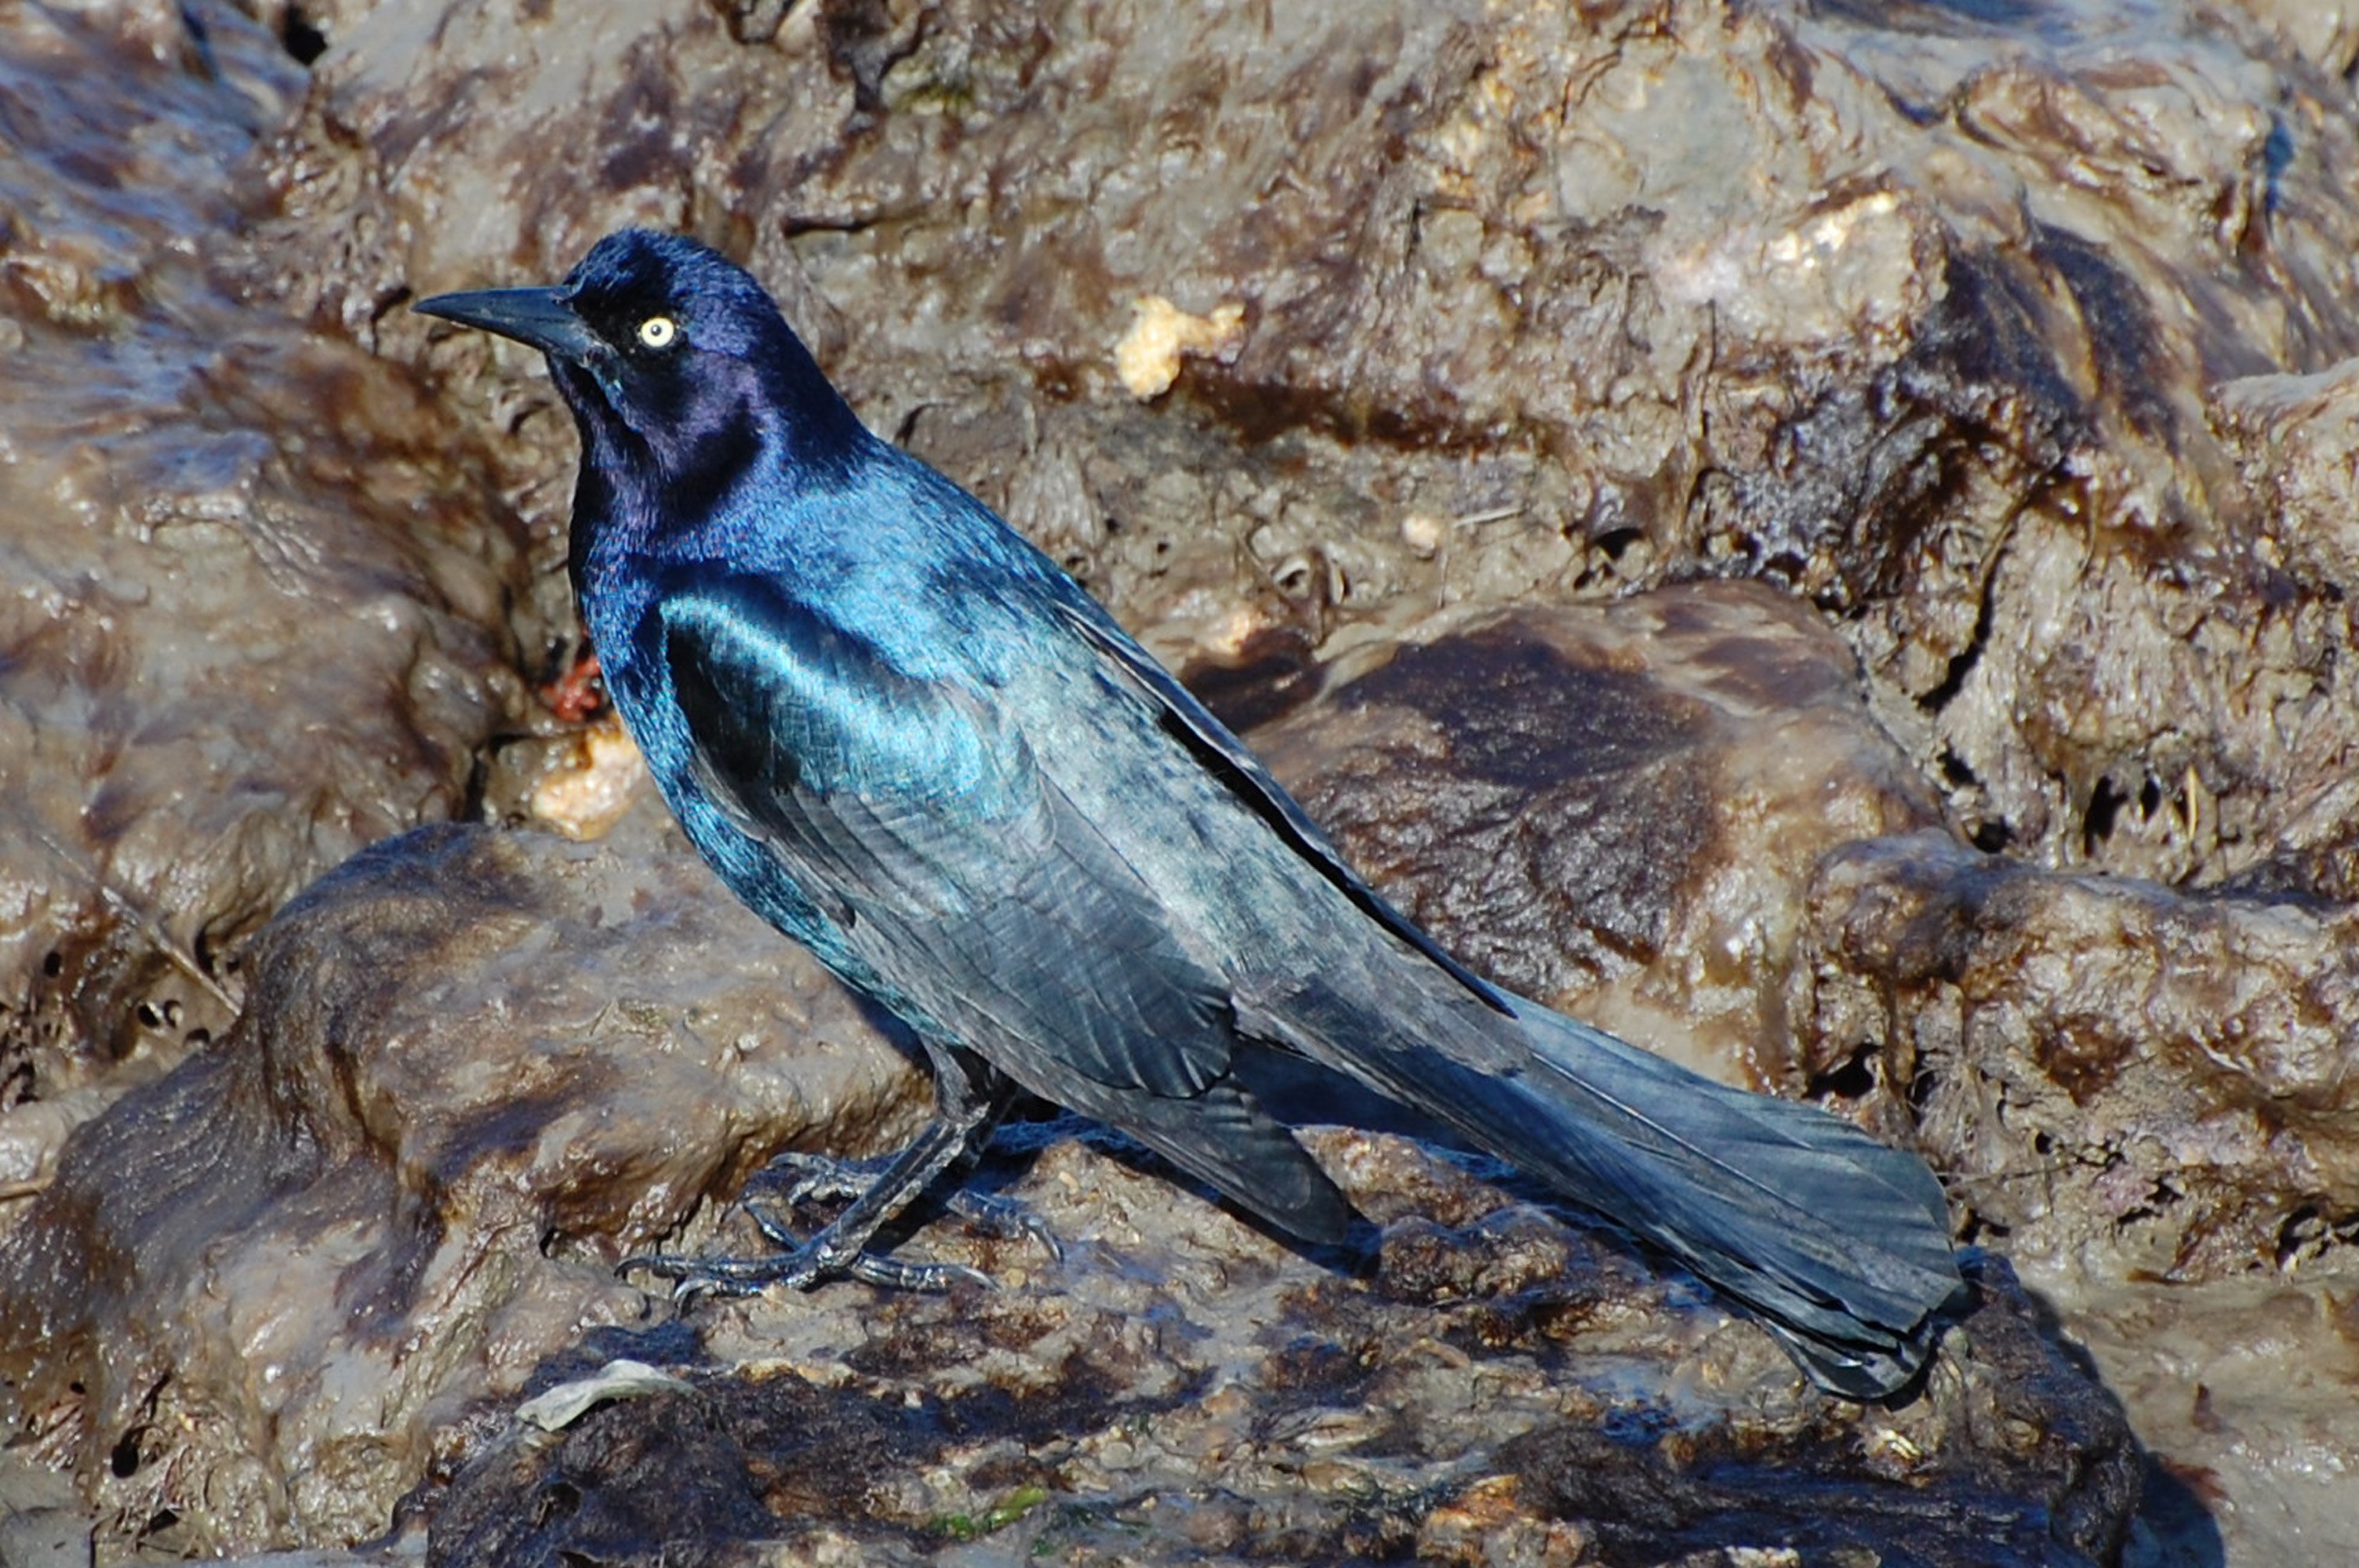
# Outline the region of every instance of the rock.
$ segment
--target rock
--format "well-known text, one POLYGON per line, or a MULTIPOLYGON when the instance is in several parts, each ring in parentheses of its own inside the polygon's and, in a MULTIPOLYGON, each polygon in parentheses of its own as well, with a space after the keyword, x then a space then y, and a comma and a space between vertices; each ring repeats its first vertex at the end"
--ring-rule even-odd
MULTIPOLYGON (((288 1540, 363 1539, 405 1493, 427 1520, 429 1562, 724 1559, 729 1542, 889 1559, 1005 1533, 1024 1548, 1185 1562, 1225 1541, 1300 1560, 1424 1548, 1470 1559, 1603 1541, 1620 1561, 1669 1561, 1706 1543, 1836 1549, 1907 1531, 1925 1563, 2104 1559, 2127 1531, 2144 1467, 2116 1406, 2042 1342, 2001 1263, 1984 1265, 1981 1304, 1947 1339, 1923 1395, 1891 1410, 1863 1409, 1810 1391, 1767 1336, 1658 1259, 1533 1205, 1396 1136, 1334 1130, 1314 1150, 1380 1231, 1371 1249, 1305 1254, 1223 1211, 1145 1155, 1049 1125, 1048 1144, 1007 1189, 1064 1240, 1062 1264, 1024 1244, 928 1231, 925 1249, 990 1271, 1003 1288, 942 1300, 848 1285, 643 1328, 637 1293, 606 1272, 619 1253, 655 1244, 773 1149, 888 1141, 923 1098, 809 962, 722 899, 642 801, 615 840, 585 847, 456 827, 421 831, 369 852, 295 902, 255 948, 255 996, 241 1028, 212 1052, 120 1101, 73 1145, 0 1256, 0 1342, 24 1419, 49 1433, 99 1502, 134 1518, 170 1513, 183 1544, 250 1548, 288 1540), (553 1432, 501 1413, 529 1394, 528 1409, 618 1362, 665 1368, 553 1432), (776 1015, 773 988, 795 987, 803 1015, 776 1015), (1772 1501, 1815 1477, 1807 1506, 1772 1501)), ((1421 786, 1467 849, 1454 803, 1473 797, 1537 843, 1669 778, 1717 805, 1680 840, 1674 881, 1790 943, 1799 923, 1793 866, 1747 881, 1753 835, 1787 846, 1803 862, 1853 831, 1929 809, 1864 721, 1839 647, 1775 594, 1721 586, 1598 609, 1511 617, 1400 650, 1285 723, 1273 754, 1314 779, 1339 760, 1400 767, 1422 741, 1421 786)), ((1366 766, 1333 789, 1346 804, 1390 799, 1387 776, 1366 766)))
POLYGON ((2359 1553, 2359 1524, 2347 1508, 2348 1470, 2320 1456, 2348 1453, 2359 1438, 2359 1325, 2354 1325, 2351 1268, 2318 1267, 2257 1271, 2213 1282, 2124 1286, 2083 1274, 2060 1278, 2056 1292, 2093 1364, 2136 1414, 2141 1441, 2163 1457, 2149 1474, 2142 1521, 2151 1521, 2152 1536, 2134 1545, 2130 1561, 2153 1563, 2267 1561, 2256 1552, 2236 1554, 2243 1542, 2298 1540, 2321 1562, 2342 1561, 2359 1553), (2209 1557, 2180 1545, 2180 1555, 2136 1555, 2137 1546, 2202 1541, 2208 1530, 2214 1548, 2209 1557))
POLYGON ((1965 1321, 1977 1355, 1956 1368, 1964 1387, 1930 1428, 1948 1441, 1942 1450, 1927 1444, 1926 1427, 1869 1422, 1853 1439, 1865 1447, 1860 1466, 1886 1485, 1843 1484, 1840 1503, 1820 1489, 1827 1477, 1810 1451, 1821 1433, 1746 1423, 1632 1444, 1582 1422, 1528 1432, 1505 1446, 1518 1493, 1539 1519, 1578 1520, 1603 1552, 1624 1561, 1669 1562, 1680 1550, 1792 1553, 1788 1561, 1904 1562, 1980 1565, 2118 1560, 2143 1467, 2118 1406, 2044 1341, 2003 1262, 1985 1260, 1978 1307, 1965 1321))
POLYGON ((93 1556, 94 1522, 83 1512, 74 1487, 68 1477, 19 1460, 0 1462, 0 1563, 10 1568, 90 1568, 93 1556))
POLYGON ((1364 646, 1329 668, 1324 697, 1252 734, 1256 750, 1356 863, 1450 949, 1512 989, 1560 1005, 1726 1081, 1799 1093, 1848 1069, 1872 1079, 1875 1055, 1803 1056, 1785 1022, 1788 991, 1807 916, 1807 871, 1838 845, 1939 823, 1938 805, 1862 702, 1851 652, 1791 600, 1752 584, 1673 588, 1605 605, 1446 615, 1406 646, 1364 646))
POLYGON ((613 1276, 616 1260, 676 1237, 704 1204, 785 1146, 886 1149, 911 1134, 931 1104, 926 1079, 812 961, 727 899, 649 803, 604 846, 459 826, 423 828, 368 850, 289 903, 252 948, 250 1000, 237 1028, 158 1080, 125 1095, 71 1142, 56 1178, 0 1244, 0 1355, 12 1415, 104 1510, 186 1552, 376 1537, 469 1409, 516 1390, 538 1365, 599 1325, 641 1321, 647 1298, 613 1276))
POLYGON ((1887 1040, 1929 1151, 1957 1180, 1977 1224, 2006 1238, 2011 1255, 2044 1274, 2069 1265, 2098 1279, 2153 1278, 2190 1283, 2321 1260, 2342 1246, 2332 1219, 2359 1208, 2359 1093, 2348 1067, 2359 1014, 2354 912, 2278 900, 2182 894, 2130 880, 2068 876, 1978 855, 1935 833, 1849 845, 1828 858, 1816 877, 1807 969, 1815 977, 1812 1027, 1822 1036, 1887 1040))
POLYGON ((682 224, 751 261, 865 413, 998 504, 1174 656, 1256 632, 1307 635, 1418 623, 1440 604, 1598 597, 1704 573, 1771 581, 1818 606, 1860 654, 1879 711, 1968 833, 2051 864, 2218 881, 2325 827, 2302 814, 2314 763, 2358 740, 2343 662, 2349 598, 2331 561, 2279 563, 2237 415, 2245 378, 2331 375, 2359 351, 2347 273, 2359 223, 2340 186, 2359 143, 2331 27, 2256 13, 2136 27, 2078 0, 1995 20, 1924 7, 1620 4, 1498 14, 1469 5, 1303 13, 1281 25, 1141 5, 794 8, 753 48, 694 0, 603 7, 592 27, 473 1, 405 0, 334 28, 313 100, 267 159, 281 211, 262 224, 254 286, 439 369, 518 432, 527 516, 553 527, 571 438, 525 356, 385 311, 403 293, 558 276, 601 231, 635 220, 682 224), (1243 306, 1235 352, 1190 361, 1152 408, 1131 402, 1116 358, 1142 296, 1192 316, 1243 306), (464 73, 468 114, 438 108, 464 73), (551 148, 600 147, 592 168, 551 148))
POLYGON ((1895 1411, 1865 1410, 1808 1392, 1771 1345, 1609 1238, 1515 1203, 1403 1141, 1336 1132, 1316 1140, 1327 1166, 1386 1223, 1377 1254, 1345 1271, 1290 1249, 1102 1142, 1057 1137, 1013 1188, 1067 1239, 1067 1263, 999 1290, 929 1297, 838 1286, 821 1295, 733 1305, 708 1319, 701 1356, 682 1369, 695 1389, 598 1407, 554 1439, 513 1428, 490 1439, 430 1500, 435 1564, 729 1560, 732 1542, 758 1543, 765 1561, 958 1562, 963 1543, 986 1541, 994 1560, 1349 1562, 1421 1552, 1452 1562, 1571 1562, 1590 1542, 1618 1563, 1669 1563, 1719 1547, 1788 1550, 1807 1562, 1864 1542, 1921 1564, 2062 1563, 2109 1559, 2126 1528, 2143 1464, 2115 1404, 2043 1341, 2028 1304, 1995 1260, 1926 1396, 1895 1411))
POLYGON ((8 518, 0 650, 0 1104, 44 1107, 11 1130, 11 1180, 46 1181, 66 1128, 226 1028, 242 989, 237 948, 282 901, 356 849, 419 822, 463 812, 480 746, 519 717, 513 607, 531 592, 523 541, 440 411, 401 368, 275 312, 255 312, 205 270, 207 254, 240 218, 231 171, 302 93, 303 79, 269 34, 223 7, 200 38, 166 5, 104 16, 50 7, 0 24, 0 86, 19 152, 0 171, 0 512, 8 518))

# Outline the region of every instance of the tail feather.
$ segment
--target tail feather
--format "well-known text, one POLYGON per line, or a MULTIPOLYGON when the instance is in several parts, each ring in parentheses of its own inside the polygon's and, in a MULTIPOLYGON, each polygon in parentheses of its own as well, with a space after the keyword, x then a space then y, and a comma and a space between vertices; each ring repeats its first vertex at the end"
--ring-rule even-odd
POLYGON ((1251 1089, 1238 1077, 1223 1077, 1195 1098, 1162 1097, 1133 1091, 1114 1091, 1076 1077, 1061 1084, 1058 1098, 1072 1109, 1106 1120, 1245 1207, 1304 1239, 1325 1244, 1342 1242, 1358 1218, 1357 1211, 1283 1124, 1264 1113, 1251 1089))
POLYGON ((1530 1139, 1530 1161, 1571 1195, 1672 1252, 1713 1284, 1761 1313, 1789 1347, 1831 1387, 1863 1397, 1890 1393, 1912 1378, 1927 1354, 1930 1316, 1961 1289, 1942 1191, 1923 1162, 1814 1107, 1729 1088, 1544 1008, 1517 1000, 1515 1010, 1532 1047, 1533 1068, 1508 1084, 1553 1139, 1530 1139))
POLYGON ((1907 1385, 1929 1354, 1933 1314, 1961 1290, 1941 1189, 1921 1161, 1814 1107, 1730 1088, 1543 1007, 1502 992, 1510 1018, 1457 1004, 1408 1008, 1414 1017, 1375 1018, 1323 977, 1255 993, 1245 1007, 1250 1030, 1291 1045, 1444 1122, 1470 1141, 1672 1253, 1700 1276, 1759 1315, 1823 1386, 1857 1398, 1883 1397, 1907 1385))

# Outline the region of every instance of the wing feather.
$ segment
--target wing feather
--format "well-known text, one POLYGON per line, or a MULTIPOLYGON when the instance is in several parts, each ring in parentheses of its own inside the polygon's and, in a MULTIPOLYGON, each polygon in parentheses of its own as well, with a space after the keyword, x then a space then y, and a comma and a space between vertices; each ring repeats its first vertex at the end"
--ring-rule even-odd
POLYGON ((1332 884, 1363 912, 1494 1011, 1511 1017, 1514 1011, 1495 989, 1459 962, 1365 882, 1260 762, 1172 676, 1093 603, 1077 596, 1060 605, 1067 622, 1093 650, 1107 675, 1151 709, 1163 728, 1188 747, 1208 772, 1219 779, 1320 876, 1332 884))
POLYGON ((1198 1097, 1228 1073, 1230 1037, 1226 988, 1173 936, 1140 877, 1038 769, 1021 734, 970 693, 906 675, 872 644, 743 578, 683 585, 662 599, 662 655, 689 726, 698 781, 846 931, 851 946, 932 1018, 990 1054, 1016 1051, 1037 1080, 1068 1067, 1103 1086, 1170 1097, 1198 1097))

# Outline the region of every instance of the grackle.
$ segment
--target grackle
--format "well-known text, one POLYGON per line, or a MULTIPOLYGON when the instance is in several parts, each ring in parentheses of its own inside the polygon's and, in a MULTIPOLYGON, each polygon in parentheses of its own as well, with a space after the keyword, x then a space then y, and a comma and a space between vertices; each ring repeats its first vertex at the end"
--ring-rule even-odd
POLYGON ((866 430, 749 274, 691 241, 631 230, 603 239, 560 286, 441 295, 415 308, 541 349, 583 440, 571 539, 571 576, 610 693, 687 835, 736 895, 921 1038, 937 1078, 936 1118, 826 1228, 769 1259, 639 1260, 693 1292, 806 1284, 835 1274, 927 1285, 948 1274, 866 1252, 875 1229, 986 1140, 1016 1086, 1114 1125, 1284 1230, 1316 1243, 1342 1239, 1356 1211, 1250 1088, 1246 1060, 1276 1048, 1350 1076, 1658 1245, 1756 1314, 1824 1387, 1864 1398, 1901 1390, 1925 1360, 1937 1311, 1960 1287, 1942 1193, 1922 1162, 1813 1108, 1723 1087, 1475 977, 1363 881, 1258 762, 1061 570, 952 481, 866 430))

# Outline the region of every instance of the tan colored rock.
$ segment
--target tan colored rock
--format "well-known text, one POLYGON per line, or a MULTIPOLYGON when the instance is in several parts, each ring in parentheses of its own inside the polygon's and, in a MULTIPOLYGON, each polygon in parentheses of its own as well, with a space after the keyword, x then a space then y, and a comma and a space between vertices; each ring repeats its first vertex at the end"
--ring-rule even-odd
POLYGON ((2104 1281, 2149 1277, 2190 1283, 2293 1266, 2327 1239, 2332 1219, 2359 1209, 2359 912, 2292 901, 2183 894, 2131 880, 2064 875, 1978 854, 1934 833, 1848 846, 1822 863, 1811 890, 1808 1027, 1822 1036, 1889 1040, 1896 1083, 1916 1107, 1926 1148, 1951 1176, 1972 1217, 2028 1266, 2075 1266, 2104 1281))

